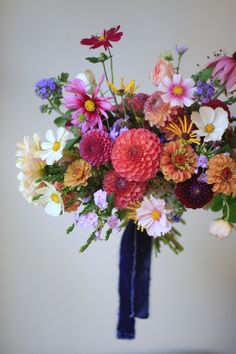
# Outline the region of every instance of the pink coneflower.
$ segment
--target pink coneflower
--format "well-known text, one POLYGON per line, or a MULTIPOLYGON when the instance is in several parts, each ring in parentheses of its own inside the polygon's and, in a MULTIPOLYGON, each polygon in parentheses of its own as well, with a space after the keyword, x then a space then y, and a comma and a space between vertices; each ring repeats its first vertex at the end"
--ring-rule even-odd
POLYGON ((214 67, 214 70, 211 77, 219 79, 221 85, 225 84, 226 89, 229 90, 236 82, 236 52, 234 52, 234 53, 231 57, 227 56, 222 56, 215 59, 210 62, 207 66, 210 67, 214 67))
POLYGON ((195 84, 193 80, 189 78, 190 79, 187 79, 183 80, 180 74, 174 74, 172 79, 166 76, 159 85, 158 88, 160 92, 162 98, 165 103, 170 103, 171 106, 176 106, 183 107, 184 105, 188 107, 191 106, 193 102, 194 102, 192 98, 193 98, 195 90, 194 85, 195 84))
POLYGON ((85 83, 81 80, 77 78, 73 79, 70 84, 65 86, 65 90, 73 94, 64 97, 66 103, 66 107, 75 111, 72 114, 72 124, 77 125, 81 125, 80 115, 84 115, 86 120, 82 125, 82 130, 84 134, 88 129, 92 129, 98 124, 99 129, 103 129, 103 123, 102 125, 101 115, 108 118, 106 111, 111 111, 112 107, 111 103, 108 102, 109 98, 102 97, 98 97, 98 93, 100 89, 102 83, 104 79, 104 74, 100 80, 100 81, 94 90, 92 96, 88 95, 86 91, 85 83))

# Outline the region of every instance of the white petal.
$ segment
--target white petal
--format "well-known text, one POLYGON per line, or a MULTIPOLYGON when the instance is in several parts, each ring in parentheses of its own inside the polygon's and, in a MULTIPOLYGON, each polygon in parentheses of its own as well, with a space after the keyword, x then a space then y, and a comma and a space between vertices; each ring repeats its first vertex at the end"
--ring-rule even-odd
POLYGON ((193 100, 187 97, 182 97, 183 102, 186 107, 190 107, 192 105, 193 101, 193 100))
POLYGON ((43 150, 48 150, 52 148, 52 143, 46 142, 44 143, 42 143, 41 146, 43 150))
POLYGON ((185 79, 183 82, 184 86, 186 86, 188 88, 193 88, 195 84, 194 80, 190 78, 189 79, 185 79))
POLYGON ((50 201, 47 205, 45 209, 45 212, 49 215, 54 216, 56 217, 60 215, 62 208, 60 204, 59 203, 55 203, 52 201, 50 201))
POLYGON ((193 111, 195 112, 192 112, 191 117, 192 122, 200 129, 203 130, 205 129, 205 123, 200 115, 197 111, 193 111))
POLYGON ((200 115, 205 124, 205 125, 210 124, 212 123, 215 117, 215 111, 214 109, 210 107, 204 106, 205 107, 201 107, 199 110, 200 115))
POLYGON ((179 74, 174 74, 173 77, 173 82, 175 85, 179 85, 181 82, 181 75, 179 74))
POLYGON ((161 95, 161 97, 164 102, 165 103, 169 103, 171 101, 171 97, 170 97, 169 93, 165 93, 167 94, 161 95))
POLYGON ((45 134, 47 140, 51 143, 53 143, 55 140, 54 134, 52 130, 50 129, 46 132, 46 136, 45 134))
POLYGON ((59 127, 57 131, 57 140, 60 141, 61 141, 61 140, 63 136, 66 131, 63 127, 59 127))
POLYGON ((216 129, 220 128, 220 130, 224 132, 227 127, 228 127, 229 123, 228 118, 228 114, 223 108, 219 107, 215 109, 215 114, 214 125, 216 128, 216 129))

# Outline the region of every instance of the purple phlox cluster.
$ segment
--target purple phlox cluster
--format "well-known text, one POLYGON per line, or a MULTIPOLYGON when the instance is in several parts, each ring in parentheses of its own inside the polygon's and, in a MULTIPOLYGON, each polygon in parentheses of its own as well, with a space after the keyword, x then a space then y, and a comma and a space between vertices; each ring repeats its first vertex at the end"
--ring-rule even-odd
POLYGON ((180 55, 183 55, 189 48, 189 47, 183 44, 184 45, 176 45, 175 48, 176 52, 180 55))
POLYGON ((113 126, 111 130, 110 131, 110 135, 113 140, 115 140, 117 136, 121 135, 124 132, 128 130, 128 128, 127 126, 123 126, 122 123, 126 122, 128 119, 128 117, 124 117, 126 118, 121 118, 116 121, 113 126))
POLYGON ((207 167, 208 159, 205 155, 199 155, 197 158, 197 170, 196 168, 195 173, 198 173, 198 169, 201 168, 205 169, 207 167))
POLYGON ((97 226, 98 222, 98 217, 96 213, 94 212, 89 212, 89 213, 85 215, 75 214, 74 218, 74 222, 75 226, 86 227, 91 226, 95 228, 97 226))
POLYGON ((51 94, 55 92, 55 91, 60 92, 61 92, 61 89, 54 78, 49 78, 51 79, 42 79, 36 82, 35 87, 35 93, 44 100, 51 96, 51 94))
POLYGON ((211 98, 213 95, 215 91, 213 84, 213 82, 208 83, 204 81, 200 81, 200 79, 197 83, 196 88, 196 92, 195 94, 197 99, 202 103, 208 103, 211 98))
POLYGON ((107 200, 107 192, 106 192, 101 189, 97 191, 94 194, 94 201, 96 205, 99 209, 103 210, 107 208, 108 204, 106 198, 107 200))
POLYGON ((111 215, 108 219, 107 221, 108 225, 111 229, 119 230, 118 226, 120 222, 120 219, 115 215, 111 215))
POLYGON ((203 183, 207 183, 208 181, 208 177, 206 173, 201 173, 199 177, 198 176, 197 181, 203 183))

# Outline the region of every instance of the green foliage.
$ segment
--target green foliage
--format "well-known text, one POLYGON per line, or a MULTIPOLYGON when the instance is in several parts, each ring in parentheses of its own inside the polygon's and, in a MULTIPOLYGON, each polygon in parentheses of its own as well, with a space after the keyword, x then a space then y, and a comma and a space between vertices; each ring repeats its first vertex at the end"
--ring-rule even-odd
POLYGON ((109 240, 110 236, 112 232, 112 229, 109 228, 106 232, 105 239, 106 241, 109 240))
POLYGON ((74 138, 67 140, 67 142, 65 146, 65 150, 71 150, 78 141, 79 143, 80 138, 79 137, 75 137, 77 138, 74 138))
POLYGON ((235 103, 236 103, 236 96, 232 96, 228 98, 227 101, 224 102, 228 105, 231 105, 235 103))
POLYGON ((223 194, 219 194, 213 198, 211 205, 211 210, 215 212, 218 212, 222 210, 223 216, 222 214, 222 218, 232 223, 236 223, 236 198, 232 198, 231 196, 227 196, 223 194))
POLYGON ((232 223, 236 223, 236 198, 227 198, 227 202, 226 200, 225 205, 226 206, 228 215, 227 220, 232 223))
POLYGON ((112 57, 110 56, 108 56, 104 53, 100 53, 100 56, 98 57, 88 57, 84 59, 88 60, 91 63, 95 64, 98 63, 103 63, 112 57))
POLYGON ((206 81, 210 79, 213 71, 215 69, 211 67, 207 67, 209 68, 206 68, 193 75, 192 76, 192 77, 195 82, 200 81, 206 81))
POLYGON ((67 83, 69 76, 69 74, 67 73, 62 72, 57 78, 59 82, 64 83, 62 84, 67 83))
POLYGON ((50 114, 52 110, 51 109, 48 104, 44 104, 40 106, 40 112, 43 113, 49 113, 50 114))
POLYGON ((94 231, 87 240, 87 242, 81 247, 79 252, 82 253, 85 251, 94 240, 96 238, 95 233, 95 231, 94 231))
POLYGON ((53 165, 52 166, 46 165, 44 169, 44 174, 42 178, 42 181, 46 181, 52 183, 56 182, 57 181, 62 181, 64 180, 65 168, 61 166, 53 165))
POLYGON ((223 208, 224 196, 223 194, 218 194, 220 195, 217 195, 213 198, 211 206, 211 210, 215 212, 217 212, 221 210, 223 208))
POLYGON ((67 123, 68 119, 61 116, 57 117, 54 121, 55 125, 58 127, 65 127, 66 123, 67 123))
POLYGON ((75 226, 73 222, 73 224, 67 228, 66 233, 67 234, 71 233, 74 229, 75 226))

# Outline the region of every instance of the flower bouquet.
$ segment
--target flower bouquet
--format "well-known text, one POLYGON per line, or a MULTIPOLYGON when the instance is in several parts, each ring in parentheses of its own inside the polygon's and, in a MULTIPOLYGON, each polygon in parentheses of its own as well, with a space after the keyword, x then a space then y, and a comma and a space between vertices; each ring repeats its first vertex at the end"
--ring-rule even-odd
POLYGON ((134 317, 148 318, 148 294, 151 248, 159 252, 162 244, 168 245, 176 254, 184 250, 179 241, 178 223, 184 223, 183 214, 189 208, 195 209, 202 208, 222 213, 221 217, 211 223, 210 233, 222 239, 229 235, 236 220, 236 128, 229 107, 236 102, 235 90, 236 76, 236 52, 231 57, 221 50, 189 78, 185 79, 180 74, 182 59, 188 48, 182 44, 175 47, 175 59, 171 52, 166 52, 159 57, 150 76, 155 88, 151 94, 137 92, 138 88, 133 80, 126 83, 122 77, 119 84, 114 76, 112 44, 119 41, 123 34, 118 26, 81 40, 81 44, 89 46, 93 50, 100 48, 104 49, 99 55, 85 58, 90 63, 100 65, 103 72, 98 82, 90 69, 69 80, 69 74, 63 73, 55 78, 42 79, 35 84, 35 94, 45 102, 39 107, 43 114, 57 113, 54 123, 58 127, 55 133, 49 128, 42 143, 38 134, 34 134, 33 138, 25 137, 23 143, 18 144, 17 165, 19 169, 20 191, 28 201, 44 207, 47 215, 58 216, 66 212, 74 213, 72 223, 67 230, 68 234, 78 227, 92 227, 92 233, 79 251, 84 252, 93 241, 105 240, 126 226, 121 246, 120 277, 120 315, 118 329, 118 338, 134 338, 134 317), (142 294, 136 295, 139 289, 144 289, 142 294), (126 285, 128 296, 124 291, 126 285))

